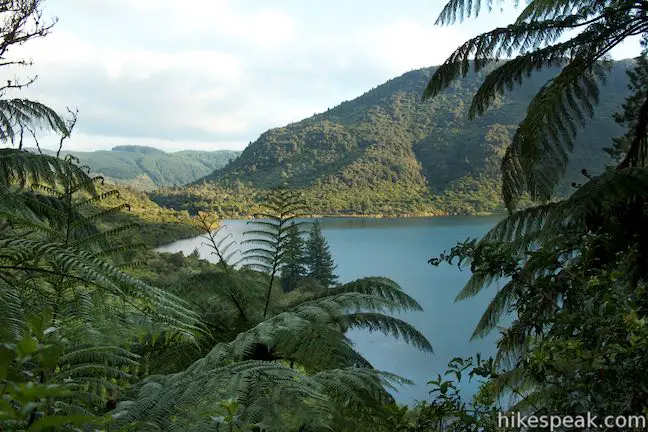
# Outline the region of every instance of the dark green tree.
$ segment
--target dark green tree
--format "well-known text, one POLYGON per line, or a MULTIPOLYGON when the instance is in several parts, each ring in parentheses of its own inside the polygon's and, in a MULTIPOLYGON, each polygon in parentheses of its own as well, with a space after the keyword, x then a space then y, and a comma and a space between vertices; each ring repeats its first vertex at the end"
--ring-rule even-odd
POLYGON ((297 225, 293 223, 288 229, 287 234, 287 239, 284 250, 284 265, 281 272, 282 278, 282 287, 285 293, 294 290, 302 280, 306 274, 306 259, 304 250, 305 246, 301 234, 297 225))
POLYGON ((328 244, 321 231, 321 226, 316 219, 312 226, 306 246, 306 261, 309 269, 308 276, 322 284, 324 287, 328 287, 336 283, 338 276, 334 274, 335 266, 328 244))

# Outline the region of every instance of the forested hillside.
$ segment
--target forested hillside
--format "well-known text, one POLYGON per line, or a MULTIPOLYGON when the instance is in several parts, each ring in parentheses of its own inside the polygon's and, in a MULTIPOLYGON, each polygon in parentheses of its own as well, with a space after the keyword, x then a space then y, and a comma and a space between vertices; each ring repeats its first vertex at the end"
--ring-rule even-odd
POLYGON ((146 193, 124 185, 106 183, 97 187, 102 199, 96 200, 92 207, 99 212, 105 212, 97 223, 98 227, 110 230, 117 229, 120 235, 126 236, 139 242, 150 248, 173 242, 180 239, 192 237, 201 233, 198 222, 195 218, 191 218, 186 211, 177 211, 161 207, 151 200, 146 193), (118 227, 128 226, 132 228, 124 232, 118 227), (110 211, 119 207, 122 211, 110 211))
MULTIPOLYGON (((267 131, 244 150, 240 157, 227 166, 198 181, 189 190, 165 190, 152 197, 160 203, 180 208, 189 199, 202 206, 223 205, 234 186, 240 196, 241 185, 264 189, 284 183, 291 187, 303 189, 310 205, 321 213, 391 214, 442 213, 475 213, 496 211, 501 203, 499 185, 501 159, 532 97, 547 80, 557 73, 558 69, 549 69, 534 73, 520 88, 498 97, 488 114, 470 121, 467 112, 472 98, 488 71, 468 75, 466 79, 456 81, 443 93, 431 101, 421 102, 421 95, 434 67, 410 72, 389 81, 353 100, 301 121, 267 131)), ((611 161, 601 149, 609 145, 611 138, 624 132, 613 120, 613 113, 619 109, 628 93, 626 72, 632 62, 622 61, 614 64, 606 84, 601 90, 601 101, 594 118, 578 139, 565 184, 582 181, 581 168, 598 173, 611 161)))
MULTIPOLYGON (((216 213, 260 211, 237 242, 212 212, 185 213, 159 209, 140 192, 120 192, 69 157, 61 158, 26 150, 23 142, 41 133, 69 139, 77 117, 64 116, 39 101, 10 95, 35 81, 5 81, 0 86, 0 432, 212 431, 217 432, 487 432, 541 430, 646 430, 648 426, 648 70, 648 2, 620 0, 528 1, 514 22, 465 41, 436 72, 414 71, 352 101, 302 122, 268 132, 225 169, 166 200, 187 199, 204 206, 220 203, 216 213), (450 310, 464 324, 475 323, 471 340, 495 336, 497 353, 486 359, 477 344, 475 356, 457 356, 452 345, 434 342, 436 353, 452 358, 447 368, 424 379, 430 392, 415 406, 397 405, 392 392, 412 382, 371 362, 361 352, 353 331, 377 332, 429 354, 433 344, 408 320, 434 319, 409 292, 387 277, 356 275, 350 280, 340 271, 318 224, 307 221, 314 203, 320 211, 411 212, 472 212, 497 208, 500 195, 508 213, 482 237, 463 240, 443 252, 430 250, 429 265, 449 264, 466 270, 465 287, 452 286, 447 273, 422 273, 434 301, 442 300, 439 290, 456 293, 455 301, 476 301, 490 290, 480 318, 450 310), (202 261, 200 252, 164 254, 142 249, 190 220, 203 229, 203 246, 218 262, 202 261), (641 59, 615 64, 603 92, 599 92, 604 63, 612 49, 631 36, 642 36, 641 59), (469 58, 487 77, 476 92, 478 76, 467 77, 469 58), (557 76, 538 87, 549 75, 528 72, 562 66, 557 76), (148 220, 161 235, 137 227, 138 219, 148 220), (604 154, 612 155, 614 168, 597 175, 605 163, 604 154), (568 197, 555 193, 578 177, 568 197), (512 59, 486 71, 503 53, 512 59), (526 84, 507 97, 500 96, 523 80, 526 84), (466 121, 467 110, 475 114, 473 123, 466 121), (280 182, 291 186, 264 190, 280 182), (612 119, 628 130, 615 129, 612 119), (241 259, 232 260, 240 246, 241 259)), ((0 69, 31 64, 30 59, 6 54, 31 40, 47 36, 56 22, 45 19, 42 0, 14 0, 0 3, 0 69)), ((366 260, 382 273, 390 260, 416 276, 414 262, 424 260, 407 236, 379 237, 385 260, 366 260)), ((493 6, 492 1, 448 0, 436 23, 449 26, 493 6)), ((128 10, 136 24, 160 17, 148 7, 128 10)), ((459 340, 460 328, 444 321, 437 329, 459 340)), ((173 19, 196 24, 183 8, 172 7, 173 19)), ((385 352, 394 347, 383 339, 366 341, 385 352)), ((185 36, 163 25, 164 41, 185 36)), ((420 234, 414 240, 432 248, 433 241, 420 234)), ((359 270, 360 252, 346 264, 359 270)), ((110 27, 126 31, 113 16, 110 27)))
MULTIPOLYGON (((60 152, 62 157, 69 154, 79 159, 81 165, 87 165, 93 171, 119 183, 124 183, 141 190, 152 190, 160 186, 170 186, 190 183, 224 166, 232 159, 236 158, 241 152, 231 150, 209 151, 192 151, 188 150, 170 153, 150 147, 138 146, 117 146, 108 151, 104 150, 87 152, 69 151, 60 152)), ((45 152, 51 154, 55 152, 45 152)))

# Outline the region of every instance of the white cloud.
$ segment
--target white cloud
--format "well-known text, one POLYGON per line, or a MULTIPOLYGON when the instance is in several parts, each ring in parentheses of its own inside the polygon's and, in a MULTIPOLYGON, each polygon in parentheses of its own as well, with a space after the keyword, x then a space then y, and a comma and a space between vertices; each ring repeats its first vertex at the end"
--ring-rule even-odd
POLYGON ((611 52, 611 56, 616 59, 621 59, 634 58, 640 55, 641 53, 640 36, 635 36, 635 37, 626 39, 620 44, 613 48, 611 52))
MULTIPOLYGON (((107 16, 121 25, 121 30, 134 37, 131 43, 136 44, 153 40, 170 45, 183 45, 199 42, 206 44, 221 44, 223 39, 261 50, 274 49, 294 40, 298 27, 296 19, 290 13, 262 4, 244 6, 242 2, 223 0, 192 0, 181 5, 176 0, 112 0, 108 3, 104 0, 85 0, 81 11, 86 18, 98 20, 107 16)), ((121 36, 112 29, 100 29, 96 37, 105 37, 105 31, 112 31, 118 41, 121 36)), ((77 6, 72 0, 64 0, 67 4, 77 6)))
POLYGON ((466 37, 462 31, 452 27, 444 28, 435 27, 411 21, 398 21, 383 27, 373 29, 359 34, 357 44, 364 49, 367 57, 394 74, 442 63, 455 48, 465 41, 466 37))
POLYGON ((401 3, 388 2, 331 0, 324 5, 295 0, 267 3, 260 0, 192 0, 181 5, 175 0, 58 0, 48 4, 61 19, 50 36, 25 45, 21 52, 34 59, 39 81, 21 96, 36 98, 62 111, 67 105, 80 109, 78 133, 70 143, 73 148, 108 148, 120 144, 152 145, 163 149, 240 147, 268 129, 296 121, 355 97, 391 78, 412 69, 441 63, 461 43, 474 34, 512 21, 515 11, 490 14, 479 20, 442 28, 433 26, 434 6, 426 0, 405 0, 401 3))

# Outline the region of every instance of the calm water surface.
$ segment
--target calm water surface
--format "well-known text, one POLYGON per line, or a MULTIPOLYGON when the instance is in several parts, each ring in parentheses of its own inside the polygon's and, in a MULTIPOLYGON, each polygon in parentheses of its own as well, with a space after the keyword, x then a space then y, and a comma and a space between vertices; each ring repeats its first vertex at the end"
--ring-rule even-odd
MULTIPOLYGON (((426 263, 429 258, 449 249, 459 241, 483 235, 498 222, 499 217, 449 217, 398 219, 354 219, 330 218, 319 220, 335 260, 341 283, 367 276, 385 276, 395 281, 421 304, 425 312, 412 312, 401 316, 425 335, 434 347, 434 353, 425 353, 382 334, 365 331, 352 331, 350 336, 361 353, 378 369, 388 371, 413 380, 417 384, 402 389, 395 395, 400 403, 411 403, 427 398, 429 389, 425 384, 438 373, 445 371, 448 361, 457 356, 469 356, 479 352, 486 357, 495 353, 495 333, 488 338, 470 342, 470 336, 482 313, 495 292, 495 286, 468 300, 455 303, 454 298, 470 275, 468 270, 460 271, 456 266, 442 265, 434 267, 426 263)), ((214 260, 200 238, 177 241, 158 250, 170 252, 183 251, 186 255, 198 248, 203 258, 214 260)), ((246 221, 225 221, 228 231, 237 239, 246 227, 246 221)), ((469 384, 464 387, 466 393, 472 393, 475 386, 469 384)))

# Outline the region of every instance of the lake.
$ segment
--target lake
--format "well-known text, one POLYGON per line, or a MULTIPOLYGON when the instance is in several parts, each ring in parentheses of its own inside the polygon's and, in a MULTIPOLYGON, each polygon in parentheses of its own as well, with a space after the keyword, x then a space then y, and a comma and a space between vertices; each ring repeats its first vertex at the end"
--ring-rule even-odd
MULTIPOLYGON (((391 278, 420 303, 425 311, 408 313, 400 317, 413 325, 427 337, 434 349, 434 354, 425 353, 382 334, 365 331, 354 331, 349 334, 360 352, 378 369, 395 373, 416 382, 414 386, 402 388, 395 396, 399 402, 410 404, 428 397, 426 382, 445 371, 448 361, 455 357, 471 356, 478 352, 487 357, 494 354, 496 333, 485 339, 470 342, 470 336, 482 313, 495 292, 493 287, 466 301, 455 303, 454 298, 470 276, 469 270, 460 271, 457 267, 443 264, 435 268, 426 262, 429 258, 449 249, 459 241, 483 235, 502 218, 496 216, 472 217, 458 216, 426 218, 389 219, 324 218, 319 220, 336 263, 340 283, 368 276, 383 276, 391 278)), ((203 259, 215 260, 208 248, 202 245, 202 237, 180 241, 158 248, 159 251, 172 252, 182 251, 187 256, 197 247, 203 259)), ((246 221, 223 221, 235 239, 246 229, 246 221)), ((466 393, 472 393, 476 387, 468 383, 463 388, 466 393)))

